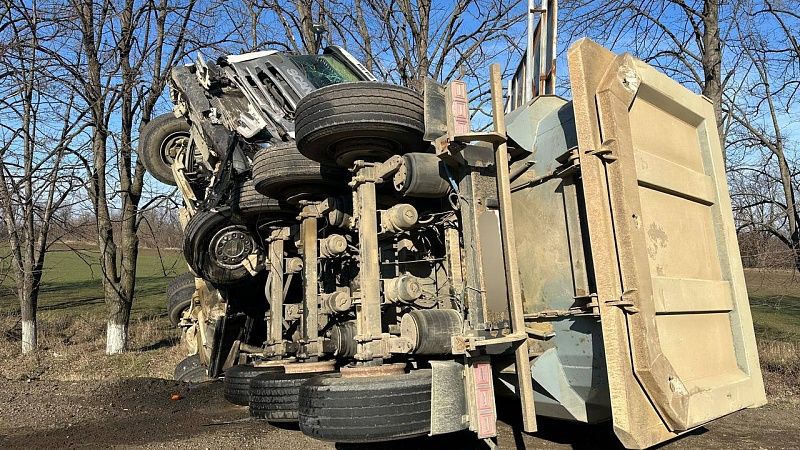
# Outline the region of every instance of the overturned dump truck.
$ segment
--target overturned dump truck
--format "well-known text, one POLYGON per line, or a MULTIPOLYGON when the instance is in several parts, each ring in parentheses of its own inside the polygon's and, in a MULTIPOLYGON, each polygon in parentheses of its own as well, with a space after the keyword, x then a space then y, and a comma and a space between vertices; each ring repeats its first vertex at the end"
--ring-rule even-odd
POLYGON ((584 39, 570 47, 568 59, 573 101, 542 94, 505 111, 498 67, 491 67, 493 122, 490 132, 471 131, 465 84, 456 80, 444 87, 429 81, 422 93, 377 81, 346 51, 332 46, 321 55, 290 55, 266 52, 228 57, 174 69, 171 85, 176 114, 158 118, 142 132, 141 156, 157 179, 179 186, 184 201, 185 257, 193 273, 171 287, 173 320, 182 327, 190 355, 175 371, 180 379, 224 376, 226 398, 249 407, 252 416, 272 421, 299 421, 300 431, 315 438, 339 442, 375 442, 470 429, 481 439, 494 438, 498 396, 516 396, 526 432, 537 431, 536 415, 587 423, 609 421, 626 448, 648 448, 736 410, 763 405, 765 397, 712 104, 632 56, 615 54, 584 39))

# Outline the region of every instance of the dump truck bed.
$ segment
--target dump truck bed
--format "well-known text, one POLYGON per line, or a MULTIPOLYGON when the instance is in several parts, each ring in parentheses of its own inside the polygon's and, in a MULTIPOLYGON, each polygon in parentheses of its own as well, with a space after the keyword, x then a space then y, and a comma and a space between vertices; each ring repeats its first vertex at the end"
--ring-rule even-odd
POLYGON ((593 42, 584 39, 574 44, 568 53, 573 102, 543 96, 509 115, 509 137, 531 152, 532 168, 516 181, 514 212, 521 258, 520 268, 529 326, 543 337, 531 370, 544 406, 539 413, 585 421, 611 416, 619 440, 628 448, 646 448, 737 410, 764 404, 765 396, 723 162, 712 103, 628 54, 617 55, 593 42))

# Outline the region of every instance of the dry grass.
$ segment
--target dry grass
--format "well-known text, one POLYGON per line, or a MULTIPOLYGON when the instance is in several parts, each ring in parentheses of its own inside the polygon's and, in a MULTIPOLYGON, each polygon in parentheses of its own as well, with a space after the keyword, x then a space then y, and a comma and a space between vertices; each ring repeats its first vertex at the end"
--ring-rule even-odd
MULTIPOLYGON (((175 365, 183 356, 177 346, 180 333, 170 325, 165 312, 165 288, 173 275, 184 270, 181 253, 176 251, 142 249, 138 263, 136 297, 133 304, 130 331, 129 352, 123 355, 105 356, 105 315, 107 309, 103 301, 99 270, 96 265, 97 253, 93 246, 83 248, 78 252, 60 248, 47 255, 46 268, 39 300, 39 350, 29 355, 20 355, 20 339, 19 306, 15 296, 11 277, 0 278, 0 378, 19 379, 54 379, 63 380, 112 379, 147 376, 172 378, 175 365)), ((0 274, 7 273, 8 268, 5 260, 6 265, 0 264, 0 274)), ((7 246, 0 245, 0 257, 7 252, 7 246)))
POLYGON ((745 273, 753 317, 760 360, 767 392, 771 399, 798 401, 800 396, 800 274, 792 270, 746 269, 745 273))
POLYGON ((32 354, 21 355, 19 342, 20 328, 18 315, 3 315, 0 319, 0 377, 15 380, 42 379, 65 380, 116 379, 145 376, 171 378, 175 366, 183 357, 179 343, 179 334, 164 317, 141 316, 131 320, 129 353, 111 356, 105 355, 105 320, 97 314, 84 313, 73 315, 42 315, 39 319, 39 349, 32 354))
POLYGON ((762 371, 764 375, 767 394, 773 398, 783 400, 797 400, 800 395, 800 343, 769 340, 758 340, 759 355, 762 371))

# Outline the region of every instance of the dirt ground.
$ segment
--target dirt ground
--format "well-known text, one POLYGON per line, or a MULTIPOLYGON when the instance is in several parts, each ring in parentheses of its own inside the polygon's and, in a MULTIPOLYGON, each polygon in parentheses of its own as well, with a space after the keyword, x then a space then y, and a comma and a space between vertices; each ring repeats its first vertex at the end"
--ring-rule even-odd
MULTIPOLYGON (((221 382, 191 385, 155 378, 134 378, 125 380, 87 381, 0 381, 0 448, 201 448, 212 449, 241 448, 296 449, 311 450, 353 447, 316 441, 289 427, 277 427, 261 422, 249 420, 246 408, 232 405, 223 400, 221 382), (181 400, 171 400, 171 395, 178 393, 181 400)), ((722 419, 662 447, 666 449, 800 449, 800 404, 790 399, 774 402, 760 409, 742 411, 722 419)), ((498 444, 504 449, 612 449, 618 447, 608 426, 581 426, 540 419, 541 433, 529 436, 520 432, 514 405, 501 407, 498 444)), ((481 449, 487 446, 473 440, 467 433, 384 444, 354 447, 362 449, 379 448, 413 449, 481 449)))

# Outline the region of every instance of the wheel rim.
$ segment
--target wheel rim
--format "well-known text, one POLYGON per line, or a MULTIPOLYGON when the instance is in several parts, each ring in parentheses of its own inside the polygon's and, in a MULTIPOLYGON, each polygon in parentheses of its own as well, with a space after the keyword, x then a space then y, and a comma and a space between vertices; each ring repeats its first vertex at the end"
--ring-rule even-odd
POLYGON ((189 134, 185 132, 174 132, 166 137, 161 144, 159 154, 163 163, 169 166, 172 164, 179 151, 186 147, 189 142, 189 134))
POLYGON ((232 225, 219 230, 213 237, 210 243, 209 248, 212 261, 217 265, 226 269, 235 269, 253 252, 256 246, 254 240, 246 228, 240 225, 232 225))
POLYGON ((355 160, 377 161, 382 161, 397 153, 401 147, 400 143, 394 139, 388 138, 368 138, 356 137, 343 139, 332 144, 329 149, 333 155, 335 163, 341 167, 350 168, 355 160))

